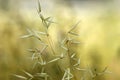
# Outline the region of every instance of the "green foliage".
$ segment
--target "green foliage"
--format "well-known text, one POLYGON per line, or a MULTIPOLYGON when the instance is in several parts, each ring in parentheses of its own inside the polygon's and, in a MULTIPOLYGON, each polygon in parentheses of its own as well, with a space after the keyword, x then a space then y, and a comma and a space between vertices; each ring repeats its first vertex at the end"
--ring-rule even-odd
POLYGON ((48 31, 52 23, 54 23, 50 17, 45 18, 42 14, 41 12, 42 12, 40 4, 40 1, 38 0, 38 13, 43 24, 44 26, 42 27, 46 29, 45 30, 44 32, 27 29, 28 33, 28 34, 21 37, 21 38, 34 37, 39 40, 43 48, 41 49, 29 49, 28 51, 32 53, 31 58, 34 62, 33 66, 32 67, 32 71, 34 71, 37 67, 37 72, 33 73, 29 73, 29 72, 23 70, 23 73, 26 74, 26 77, 19 75, 14 75, 14 76, 24 80, 81 80, 85 80, 89 78, 87 77, 91 77, 88 79, 94 79, 96 78, 94 77, 100 76, 106 73, 110 73, 111 72, 107 71, 107 67, 101 72, 97 72, 96 69, 92 70, 88 65, 88 67, 84 69, 80 68, 80 64, 81 62, 79 58, 77 57, 77 53, 70 48, 72 48, 72 44, 77 44, 81 43, 72 39, 71 35, 74 36, 78 36, 80 35, 74 32, 74 31, 77 26, 79 23, 79 22, 74 25, 66 34, 65 38, 61 41, 60 46, 59 48, 63 49, 62 53, 56 52, 55 48, 53 48, 52 40, 49 32, 48 31), (79 74, 75 73, 77 72, 82 72, 83 76, 81 76, 81 79, 80 78, 79 74), (46 41, 39 36, 42 35, 43 35, 46 40, 46 41), (64 65, 62 65, 61 67, 60 62, 63 61, 64 65), (59 75, 55 76, 56 74, 61 74, 59 75), (52 54, 50 53, 51 51, 52 53, 52 54), (47 59, 46 57, 47 55, 47 59))

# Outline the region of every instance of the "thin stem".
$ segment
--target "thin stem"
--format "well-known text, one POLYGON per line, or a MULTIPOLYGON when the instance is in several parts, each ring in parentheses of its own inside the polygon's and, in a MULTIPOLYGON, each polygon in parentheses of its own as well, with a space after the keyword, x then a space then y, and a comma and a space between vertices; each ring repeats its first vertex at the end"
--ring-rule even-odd
POLYGON ((49 35, 47 35, 47 39, 51 49, 53 53, 54 56, 55 54, 55 52, 52 46, 52 44, 50 40, 51 40, 49 35))
MULTIPOLYGON (((71 71, 73 68, 73 67, 71 59, 70 48, 70 41, 68 40, 66 44, 68 49, 67 54, 68 52, 68 57, 70 65, 69 64, 71 71)), ((76 75, 75 77, 75 72, 73 70, 74 78, 76 80, 77 80, 76 75)), ((68 37, 68 34, 67 35, 68 37)))

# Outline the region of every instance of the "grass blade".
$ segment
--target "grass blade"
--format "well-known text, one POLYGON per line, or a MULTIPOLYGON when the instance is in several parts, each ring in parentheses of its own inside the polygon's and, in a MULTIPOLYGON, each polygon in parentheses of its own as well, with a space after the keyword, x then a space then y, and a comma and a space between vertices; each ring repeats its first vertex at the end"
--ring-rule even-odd
POLYGON ((38 13, 42 12, 41 11, 41 8, 40 1, 38 0, 38 13))
POLYGON ((23 76, 14 74, 13 76, 14 76, 21 79, 26 80, 27 80, 27 78, 23 76))
POLYGON ((21 38, 26 38, 34 36, 30 34, 28 35, 21 36, 21 38))
POLYGON ((81 21, 78 22, 70 29, 68 33, 75 29, 78 25, 80 22, 81 21))
POLYGON ((35 77, 33 75, 23 70, 23 72, 27 75, 32 78, 35 77))

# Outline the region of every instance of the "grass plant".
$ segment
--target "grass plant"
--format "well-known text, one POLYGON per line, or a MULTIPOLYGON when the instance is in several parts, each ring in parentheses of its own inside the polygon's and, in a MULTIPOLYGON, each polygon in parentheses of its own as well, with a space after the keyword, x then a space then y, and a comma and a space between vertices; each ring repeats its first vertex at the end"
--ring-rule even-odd
POLYGON ((53 41, 51 37, 51 33, 49 33, 49 28, 51 28, 52 24, 56 23, 51 19, 53 18, 49 17, 46 17, 44 16, 41 8, 40 1, 38 0, 38 9, 37 11, 43 25, 44 31, 45 32, 32 30, 31 29, 27 29, 28 34, 21 37, 22 38, 26 38, 33 37, 37 39, 42 47, 42 48, 38 49, 40 48, 32 49, 28 49, 28 51, 32 53, 31 58, 31 59, 34 63, 31 69, 32 69, 31 72, 30 72, 23 70, 21 71, 27 76, 19 75, 14 74, 14 76, 20 79, 21 80, 96 80, 94 79, 98 76, 100 76, 106 73, 110 73, 107 69, 107 67, 104 67, 106 68, 102 70, 104 71, 99 72, 98 73, 96 69, 92 70, 88 65, 86 68, 80 68, 81 59, 76 55, 78 55, 80 54, 75 52, 72 48, 73 43, 75 45, 81 44, 79 43, 81 42, 74 40, 72 36, 75 36, 80 37, 78 36, 80 35, 73 31, 77 28, 77 27, 80 22, 78 22, 74 25, 71 28, 67 33, 66 31, 64 38, 59 44, 59 50, 61 51, 57 51, 54 47, 53 41), (41 37, 42 36, 44 37, 41 37))

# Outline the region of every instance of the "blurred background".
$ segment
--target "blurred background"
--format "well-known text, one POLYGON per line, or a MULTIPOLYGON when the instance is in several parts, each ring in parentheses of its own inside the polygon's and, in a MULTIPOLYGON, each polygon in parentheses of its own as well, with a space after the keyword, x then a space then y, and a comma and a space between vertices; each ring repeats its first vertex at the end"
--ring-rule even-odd
MULTIPOLYGON (((51 33, 55 34, 58 33, 58 37, 54 37, 54 41, 55 40, 63 35, 66 31, 70 29, 71 25, 75 24, 76 22, 80 21, 80 23, 78 26, 77 33, 78 31, 80 35, 79 39, 81 43, 79 47, 77 47, 77 51, 79 52, 81 60, 81 65, 86 66, 88 63, 91 67, 99 69, 104 69, 104 67, 108 66, 108 70, 112 72, 112 74, 109 74, 105 75, 104 80, 120 80, 120 49, 120 0, 40 0, 43 14, 47 17, 48 16, 52 16, 54 20, 58 24, 53 24, 51 29, 51 33), (60 31, 61 34, 59 34, 60 31)), ((28 59, 29 52, 27 52, 28 47, 29 48, 35 48, 39 46, 35 39, 31 38, 23 39, 19 38, 23 35, 28 33, 26 31, 27 28, 37 30, 42 30, 41 27, 41 22, 37 13, 37 0, 0 0, 0 80, 10 80, 10 75, 13 73, 19 73, 19 69, 23 68, 27 69, 29 68, 31 63, 28 59)), ((96 80, 103 80, 103 78, 100 78, 96 80)))

